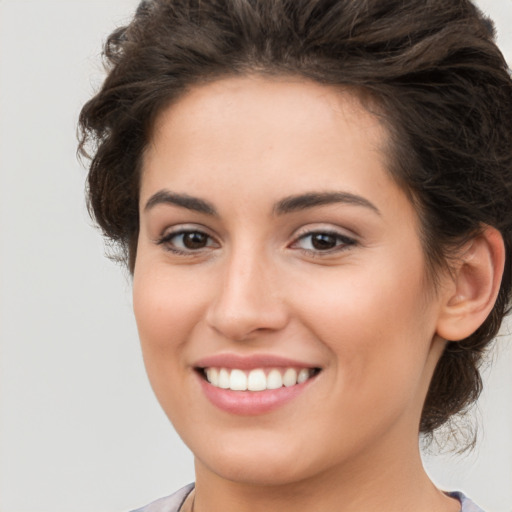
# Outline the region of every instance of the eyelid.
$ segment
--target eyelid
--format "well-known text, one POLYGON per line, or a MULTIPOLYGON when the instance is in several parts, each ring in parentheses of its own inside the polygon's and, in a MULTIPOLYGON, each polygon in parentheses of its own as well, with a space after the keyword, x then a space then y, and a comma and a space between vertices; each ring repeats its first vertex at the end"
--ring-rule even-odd
POLYGON ((319 222, 317 223, 313 223, 303 226, 295 231, 293 235, 293 239, 296 240, 306 235, 314 234, 319 233, 331 234, 343 238, 350 239, 355 241, 359 241, 359 236, 355 232, 350 229, 338 226, 328 223, 323 223, 319 222))
POLYGON ((216 236, 212 234, 210 229, 205 226, 201 224, 189 223, 182 223, 184 224, 167 225, 161 232, 154 241, 157 243, 161 240, 170 236, 176 235, 181 233, 196 232, 204 233, 205 234, 212 238, 216 236))

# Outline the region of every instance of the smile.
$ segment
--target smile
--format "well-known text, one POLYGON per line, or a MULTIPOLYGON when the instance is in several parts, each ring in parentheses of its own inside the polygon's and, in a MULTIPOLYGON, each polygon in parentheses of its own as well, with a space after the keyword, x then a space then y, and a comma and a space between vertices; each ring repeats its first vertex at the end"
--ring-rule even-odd
POLYGON ((295 360, 273 354, 254 354, 247 356, 230 353, 221 353, 207 356, 194 362, 192 366, 203 394, 212 405, 221 410, 232 415, 247 415, 251 416, 269 413, 284 406, 307 392, 306 390, 315 385, 319 375, 323 371, 322 367, 305 361, 295 360))
POLYGON ((305 382, 317 374, 320 369, 312 368, 272 368, 268 369, 258 368, 250 370, 245 370, 234 368, 229 368, 208 367, 199 370, 207 381, 214 387, 234 391, 249 391, 254 392, 279 389, 283 387, 292 387, 305 382))

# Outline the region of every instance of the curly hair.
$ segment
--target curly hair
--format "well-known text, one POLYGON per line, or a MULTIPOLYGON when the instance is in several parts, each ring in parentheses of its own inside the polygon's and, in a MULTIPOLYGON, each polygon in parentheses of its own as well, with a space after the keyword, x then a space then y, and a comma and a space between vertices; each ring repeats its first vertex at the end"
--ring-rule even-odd
POLYGON ((138 199, 142 154, 151 137, 155 116, 194 86, 224 77, 256 73, 264 75, 294 75, 320 83, 348 87, 359 92, 368 109, 383 119, 390 135, 389 172, 410 196, 421 221, 421 235, 429 273, 434 283, 440 268, 447 267, 455 250, 489 225, 499 230, 505 242, 506 262, 498 298, 490 315, 477 331, 463 341, 449 342, 435 370, 422 412, 420 432, 429 434, 473 403, 479 395, 482 385, 479 369, 484 352, 497 333, 510 302, 512 269, 512 82, 509 69, 494 41, 493 24, 468 0, 157 0, 141 2, 131 23, 112 32, 104 47, 108 74, 99 92, 82 108, 79 121, 81 154, 91 155, 87 189, 89 211, 109 241, 118 247, 129 269, 133 273, 139 228, 138 199))

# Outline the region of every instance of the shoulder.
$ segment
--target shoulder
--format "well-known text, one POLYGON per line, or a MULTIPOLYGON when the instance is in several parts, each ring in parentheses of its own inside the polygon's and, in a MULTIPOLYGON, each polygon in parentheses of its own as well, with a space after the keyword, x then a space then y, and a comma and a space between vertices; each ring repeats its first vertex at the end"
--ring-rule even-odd
POLYGON ((143 507, 131 512, 179 512, 179 510, 186 498, 193 489, 195 484, 189 484, 173 494, 167 497, 155 501, 143 507))
POLYGON ((448 495, 455 498, 459 500, 461 504, 461 512, 485 512, 481 508, 461 492, 449 492, 448 495))

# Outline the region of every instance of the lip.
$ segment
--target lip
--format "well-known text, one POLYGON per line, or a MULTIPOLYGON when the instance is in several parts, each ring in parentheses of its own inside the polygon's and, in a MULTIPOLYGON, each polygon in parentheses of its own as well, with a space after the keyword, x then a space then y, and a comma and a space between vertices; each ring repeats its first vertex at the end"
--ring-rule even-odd
POLYGON ((196 368, 202 368, 214 367, 232 369, 250 370, 260 368, 283 368, 287 367, 302 368, 319 368, 319 365, 304 362, 284 357, 268 354, 256 354, 249 356, 243 356, 230 353, 218 354, 200 359, 192 365, 196 368))
MULTIPOLYGON (((253 416, 268 413, 283 406, 306 391, 316 380, 319 375, 314 375, 305 382, 288 387, 282 387, 278 389, 258 391, 235 391, 216 387, 212 385, 202 376, 200 371, 196 371, 196 376, 199 381, 202 390, 207 399, 215 406, 225 412, 236 415, 253 416)), ((264 369, 271 368, 319 368, 319 366, 283 357, 266 354, 262 354, 247 356, 242 356, 234 354, 218 354, 213 356, 202 358, 193 365, 196 370, 212 367, 232 369, 250 370, 260 368, 264 369)))

